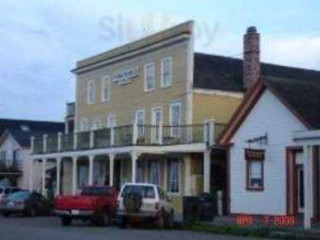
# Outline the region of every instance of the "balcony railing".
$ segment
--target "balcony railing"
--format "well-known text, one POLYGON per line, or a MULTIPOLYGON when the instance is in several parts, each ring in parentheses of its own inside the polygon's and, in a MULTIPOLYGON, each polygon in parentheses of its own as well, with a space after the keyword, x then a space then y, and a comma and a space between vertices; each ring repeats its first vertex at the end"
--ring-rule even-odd
POLYGON ((208 145, 214 145, 216 141, 221 134, 225 127, 225 124, 217 123, 212 121, 204 124, 192 125, 188 125, 168 126, 160 124, 161 125, 141 125, 135 124, 95 130, 70 134, 58 134, 33 137, 32 144, 33 154, 49 153, 56 152, 71 151, 113 147, 134 146, 132 145, 145 146, 176 145, 181 144, 206 143, 208 145))
POLYGON ((16 160, 9 160, 3 161, 5 160, 0 160, 0 173, 4 174, 8 173, 9 174, 15 173, 16 174, 21 174, 21 171, 19 162, 16 160))

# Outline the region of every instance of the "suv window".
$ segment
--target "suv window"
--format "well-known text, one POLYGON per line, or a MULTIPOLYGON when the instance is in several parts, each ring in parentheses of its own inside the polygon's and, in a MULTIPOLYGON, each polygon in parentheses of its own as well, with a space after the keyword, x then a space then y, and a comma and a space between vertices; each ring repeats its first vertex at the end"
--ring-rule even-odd
POLYGON ((131 193, 136 193, 140 194, 143 198, 149 199, 153 199, 155 198, 155 194, 154 187, 152 186, 146 186, 132 185, 129 185, 125 186, 122 192, 121 197, 123 197, 128 194, 131 193))
POLYGON ((158 187, 159 198, 162 199, 166 199, 165 194, 162 189, 158 187))
POLYGON ((5 194, 9 194, 11 191, 10 192, 11 189, 10 188, 6 188, 4 191, 5 194))

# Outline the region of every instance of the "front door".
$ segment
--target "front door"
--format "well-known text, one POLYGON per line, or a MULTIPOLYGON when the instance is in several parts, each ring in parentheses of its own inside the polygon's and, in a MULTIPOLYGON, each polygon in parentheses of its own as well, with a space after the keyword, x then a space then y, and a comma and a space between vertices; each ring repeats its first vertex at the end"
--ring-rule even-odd
POLYGON ((297 201, 298 213, 303 213, 304 211, 304 177, 304 173, 303 168, 302 166, 298 166, 297 169, 297 199, 296 197, 297 201))

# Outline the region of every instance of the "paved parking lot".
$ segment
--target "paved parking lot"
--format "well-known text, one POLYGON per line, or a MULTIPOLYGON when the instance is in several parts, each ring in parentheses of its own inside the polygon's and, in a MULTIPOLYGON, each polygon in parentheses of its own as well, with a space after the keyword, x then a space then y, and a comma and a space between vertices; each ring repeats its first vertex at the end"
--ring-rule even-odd
MULTIPOLYGON (((220 236, 177 230, 165 230, 141 229, 126 228, 128 229, 119 229, 115 226, 107 227, 96 227, 80 221, 75 223, 70 227, 64 227, 60 226, 60 220, 54 217, 38 217, 34 218, 20 217, 13 217, 7 218, 0 217, 0 239, 4 240, 70 240, 74 239, 81 240, 104 240, 108 239, 119 240, 125 240, 129 239, 140 240, 149 240, 147 239, 158 240, 162 239, 169 240, 189 240, 193 239, 202 240, 227 240, 239 240, 244 238, 242 237, 220 236)), ((253 240, 254 238, 247 238, 253 240)))

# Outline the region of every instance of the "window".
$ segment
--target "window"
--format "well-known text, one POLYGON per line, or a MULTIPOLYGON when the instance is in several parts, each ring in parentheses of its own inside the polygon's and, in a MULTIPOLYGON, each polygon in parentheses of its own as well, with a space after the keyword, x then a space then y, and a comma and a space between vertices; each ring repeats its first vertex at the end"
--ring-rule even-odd
POLYGON ((139 161, 137 161, 137 169, 136 182, 139 183, 143 183, 143 169, 141 160, 139 161))
POLYGON ((263 190, 263 161, 261 160, 247 160, 247 189, 250 190, 263 190))
POLYGON ((164 87, 168 87, 172 85, 172 59, 171 57, 167 57, 167 58, 162 59, 161 66, 161 86, 164 87))
POLYGON ((78 166, 78 188, 82 189, 87 186, 88 182, 88 166, 86 165, 82 165, 78 166))
POLYGON ((19 149, 15 149, 13 152, 13 163, 16 164, 20 159, 20 150, 19 149))
POLYGON ((89 104, 93 104, 95 101, 95 84, 94 80, 90 80, 89 82, 88 80, 87 87, 87 103, 89 104))
POLYGON ((152 134, 152 139, 154 143, 158 143, 158 142, 160 139, 160 131, 159 127, 163 120, 162 119, 162 109, 160 108, 154 108, 152 111, 152 125, 155 126, 151 129, 153 129, 152 134))
POLYGON ((92 121, 91 129, 93 130, 97 130, 101 128, 101 120, 97 119, 92 121))
POLYGON ((108 116, 107 119, 107 128, 112 128, 116 127, 117 123, 116 115, 112 114, 108 116))
POLYGON ((135 122, 138 126, 138 137, 140 137, 144 135, 144 131, 145 117, 145 111, 143 110, 138 110, 137 112, 136 110, 135 117, 135 122))
POLYGON ((180 136, 180 132, 181 114, 181 104, 179 103, 174 103, 170 105, 170 116, 171 132, 171 136, 174 137, 178 137, 180 136))
POLYGON ((122 197, 123 197, 130 193, 137 193, 142 196, 142 198, 150 199, 154 199, 155 197, 155 190, 153 186, 147 186, 131 185, 127 185, 127 187, 126 185, 122 191, 121 196, 122 197))
POLYGON ((102 102, 105 102, 110 100, 110 77, 108 76, 104 76, 106 77, 102 77, 101 84, 101 94, 102 102))
POLYGON ((86 119, 82 119, 80 123, 80 131, 89 131, 89 121, 86 119))
POLYGON ((179 160, 177 159, 169 159, 168 162, 168 191, 172 193, 179 193, 179 160))
POLYGON ((155 86, 155 66, 153 62, 152 62, 145 65, 145 85, 144 87, 145 91, 150 91, 154 90, 155 86))
POLYGON ((160 184, 160 164, 158 160, 153 160, 149 161, 149 182, 155 184, 159 186, 160 184))
POLYGON ((3 151, 2 150, 1 155, 0 158, 1 156, 1 161, 5 162, 6 160, 6 151, 3 151))

